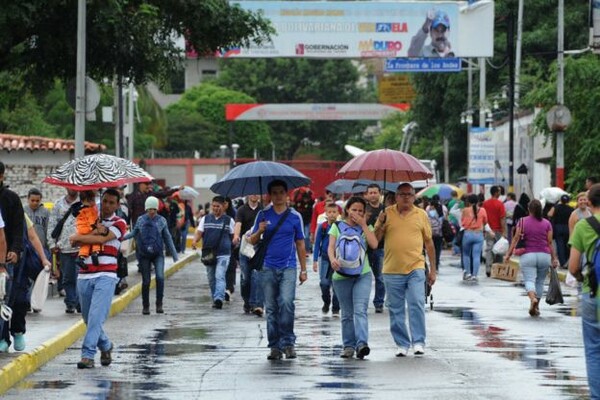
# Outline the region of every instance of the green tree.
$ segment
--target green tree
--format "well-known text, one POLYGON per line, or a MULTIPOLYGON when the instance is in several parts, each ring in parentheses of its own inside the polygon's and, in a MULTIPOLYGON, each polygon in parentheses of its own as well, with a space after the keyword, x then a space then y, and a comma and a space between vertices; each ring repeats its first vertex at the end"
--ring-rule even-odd
POLYGON ((167 109, 168 125, 167 131, 169 140, 167 148, 171 150, 198 150, 204 156, 214 156, 219 154, 219 145, 228 144, 230 139, 230 129, 233 129, 232 142, 240 144, 239 157, 252 157, 255 148, 260 154, 267 154, 270 148, 271 139, 267 125, 261 122, 246 121, 237 123, 233 126, 225 120, 225 105, 229 103, 238 103, 247 104, 256 103, 255 99, 243 93, 228 89, 209 83, 205 83, 188 90, 177 103, 172 105, 167 109))
MULTIPOLYGON (((465 144, 467 140, 467 127, 459 123, 461 113, 467 109, 467 71, 456 74, 415 74, 412 79, 418 96, 412 107, 412 118, 419 126, 411 152, 416 156, 422 158, 436 158, 440 166, 442 162, 441 147, 444 135, 450 139, 450 169, 452 180, 466 174, 467 162, 465 144)), ((550 67, 556 58, 557 16, 557 2, 542 0, 526 0, 524 6, 524 12, 522 46, 522 64, 520 93, 526 97, 528 92, 544 85, 556 86, 556 79, 550 67)), ((497 0, 495 4, 495 35, 494 56, 489 63, 487 73, 487 92, 491 100, 503 91, 509 83, 507 60, 507 20, 510 10, 514 13, 516 23, 517 0, 497 0)), ((565 0, 565 49, 581 49, 587 46, 589 3, 573 0, 565 0)), ((478 113, 477 94, 479 90, 477 71, 474 76, 473 94, 474 98, 475 124, 478 125, 478 113)), ((523 101, 520 108, 532 107, 534 103, 523 101)), ((582 92, 573 92, 574 87, 568 86, 571 93, 581 96, 582 92)))
MULTIPOLYGON (((176 44, 176 38, 185 36, 192 47, 200 54, 211 54, 223 47, 247 45, 253 40, 258 43, 267 39, 272 30, 268 21, 259 14, 246 11, 226 0, 117 0, 103 1, 87 1, 87 69, 90 76, 97 78, 122 76, 141 84, 150 79, 160 81, 178 66, 182 58, 182 51, 176 44)), ((41 83, 52 84, 54 77, 67 79, 75 75, 76 58, 77 2, 62 0, 30 0, 14 2, 4 1, 0 10, 0 68, 4 70, 19 71, 26 75, 28 84, 33 85, 41 83)))
MULTIPOLYGON (((572 116, 572 122, 565 134, 564 147, 566 183, 569 190, 575 192, 583 189, 583 184, 587 176, 598 176, 598 160, 600 160, 600 115, 597 111, 597 106, 600 99, 600 63, 597 55, 588 54, 580 57, 567 57, 565 65, 565 94, 565 105, 570 109, 572 116)), ((543 107, 537 118, 536 123, 538 130, 554 143, 555 138, 548 128, 545 117, 547 112, 556 102, 556 86, 557 66, 554 62, 549 70, 550 79, 544 82, 540 80, 538 86, 523 100, 528 104, 535 104, 543 107)))
MULTIPOLYGON (((356 103, 369 101, 369 91, 358 86, 360 74, 350 60, 342 60, 282 59, 249 59, 225 60, 221 63, 222 71, 217 80, 219 85, 243 92, 256 99, 257 103, 356 103)), ((320 146, 313 150, 325 158, 338 159, 345 157, 343 145, 353 140, 360 140, 367 123, 359 121, 270 121, 271 135, 280 158, 291 158, 301 147, 303 137, 313 142, 319 142, 320 146)))

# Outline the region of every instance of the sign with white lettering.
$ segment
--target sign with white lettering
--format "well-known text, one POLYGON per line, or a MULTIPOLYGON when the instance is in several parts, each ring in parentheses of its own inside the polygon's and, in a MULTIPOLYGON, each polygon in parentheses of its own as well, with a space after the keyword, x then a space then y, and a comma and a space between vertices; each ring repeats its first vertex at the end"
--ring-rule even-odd
POLYGON ((409 58, 395 58, 386 60, 384 70, 386 72, 461 72, 461 58, 409 58))
POLYGON ((480 128, 474 127, 470 130, 468 178, 468 182, 472 184, 495 184, 495 176, 496 144, 493 136, 493 132, 486 128, 480 128))

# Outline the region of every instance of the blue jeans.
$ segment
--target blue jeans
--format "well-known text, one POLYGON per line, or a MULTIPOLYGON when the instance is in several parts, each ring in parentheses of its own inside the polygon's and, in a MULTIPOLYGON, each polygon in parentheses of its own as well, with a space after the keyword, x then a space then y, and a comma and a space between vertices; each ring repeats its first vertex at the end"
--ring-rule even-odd
POLYGON ((312 253, 312 248, 310 238, 310 222, 306 224, 304 224, 305 247, 307 254, 312 253))
POLYGON ((86 333, 82 345, 82 358, 89 358, 93 360, 98 348, 102 351, 106 351, 110 349, 111 343, 103 329, 103 325, 108 317, 115 289, 118 279, 115 273, 114 277, 110 276, 99 276, 95 278, 87 279, 78 279, 77 284, 77 288, 83 319, 87 327, 86 333))
POLYGON ((64 301, 65 305, 69 308, 74 308, 78 305, 77 290, 77 284, 78 268, 76 261, 78 257, 78 252, 72 253, 59 253, 62 286, 66 293, 64 301))
POLYGON ((470 274, 474 276, 478 276, 481 262, 481 257, 484 240, 483 233, 480 231, 465 230, 462 245, 462 256, 465 273, 470 274))
POLYGON ((240 266, 240 279, 241 293, 244 303, 244 307, 252 308, 255 307, 263 307, 264 299, 263 291, 260 282, 260 276, 258 271, 250 269, 248 264, 249 258, 241 254, 239 255, 240 266))
POLYGON ((436 271, 439 271, 441 253, 442 251, 443 241, 443 237, 441 236, 433 236, 432 238, 434 246, 436 261, 435 259, 436 265, 436 271))
POLYGON ((600 322, 599 318, 600 297, 596 298, 592 298, 589 293, 584 293, 582 296, 581 306, 582 326, 583 339, 586 362, 586 366, 591 399, 596 400, 600 399, 600 322))
POLYGON ((190 226, 190 222, 186 221, 184 225, 180 230, 180 239, 179 252, 184 253, 186 248, 188 231, 190 226))
POLYGON ((456 223, 452 223, 452 224, 454 227, 456 233, 454 238, 452 242, 453 254, 457 255, 461 253, 461 249, 456 243, 456 235, 460 230, 461 229, 460 225, 456 223))
POLYGON ((162 254, 153 258, 148 258, 141 256, 138 259, 140 269, 142 276, 142 299, 144 308, 149 306, 149 291, 151 279, 151 266, 154 265, 156 277, 156 303, 162 304, 164 293, 164 266, 165 258, 162 254))
POLYGON ((375 291, 373 300, 373 304, 376 308, 383 307, 385 296, 385 284, 384 284, 382 272, 384 256, 384 249, 377 249, 375 250, 371 250, 368 252, 369 256, 369 261, 375 280, 375 291))
POLYGON ((406 349, 415 344, 425 345, 426 336, 425 327, 425 269, 417 269, 406 275, 400 274, 384 274, 384 281, 386 286, 387 300, 390 318, 390 328, 392 336, 397 346, 406 349), (406 306, 408 309, 408 321, 410 328, 410 336, 406 323, 406 306))
POLYGON ((333 270, 331 269, 329 260, 321 258, 319 261, 319 271, 321 294, 322 300, 325 305, 330 306, 332 303, 332 310, 340 310, 340 305, 335 290, 332 286, 332 276, 333 270))
POLYGON ((350 278, 334 280, 333 285, 339 299, 342 313, 341 318, 343 348, 350 347, 357 349, 359 346, 368 344, 368 319, 367 312, 372 282, 372 276, 369 272, 361 275, 357 278, 350 278))
POLYGON ((542 297, 544 288, 544 284, 551 262, 551 258, 550 254, 541 252, 536 252, 534 253, 529 253, 523 254, 520 258, 520 265, 523 275, 525 290, 528 292, 535 292, 538 299, 542 297))
POLYGON ((267 324, 268 347, 282 349, 289 346, 294 346, 296 337, 294 331, 295 303, 294 305, 296 285, 296 268, 289 268, 277 269, 264 267, 260 272, 260 275, 265 301, 267 324))
POLYGON ((214 266, 206 266, 208 281, 213 301, 219 300, 223 301, 225 296, 225 287, 226 285, 225 278, 229 263, 230 257, 228 254, 223 256, 217 256, 217 264, 214 266))

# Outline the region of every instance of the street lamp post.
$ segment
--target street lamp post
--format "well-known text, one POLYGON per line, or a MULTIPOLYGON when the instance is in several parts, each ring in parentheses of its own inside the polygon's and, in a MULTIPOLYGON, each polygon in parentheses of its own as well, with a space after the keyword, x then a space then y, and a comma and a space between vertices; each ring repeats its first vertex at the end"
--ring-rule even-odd
POLYGON ((231 158, 231 166, 234 167, 237 165, 237 154, 238 150, 240 147, 240 145, 236 143, 233 143, 231 146, 232 151, 231 158))
POLYGON ((226 158, 226 154, 229 158, 229 165, 230 169, 236 166, 237 164, 237 154, 240 147, 240 145, 236 143, 234 143, 229 146, 224 144, 219 146, 221 153, 222 158, 226 158))

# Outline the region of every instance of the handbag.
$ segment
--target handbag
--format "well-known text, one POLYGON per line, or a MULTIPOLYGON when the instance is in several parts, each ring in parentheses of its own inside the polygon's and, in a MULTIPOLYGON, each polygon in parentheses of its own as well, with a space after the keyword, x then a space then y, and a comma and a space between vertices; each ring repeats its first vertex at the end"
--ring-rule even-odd
POLYGON ((256 251, 255 252, 255 247, 247 241, 250 231, 249 231, 242 235, 239 252, 240 251, 241 256, 242 255, 246 257, 251 258, 255 255, 256 251))
POLYGON ((228 218, 225 218, 217 243, 215 247, 210 247, 202 248, 201 253, 201 262, 206 266, 215 266, 217 263, 217 252, 219 247, 225 230, 225 226, 228 218))
POLYGON ((520 256, 525 253, 525 238, 524 225, 523 218, 522 218, 518 221, 521 225, 521 234, 519 239, 513 251, 514 256, 515 255, 520 256))
POLYGON ((290 212, 289 208, 280 219, 278 223, 275 227, 272 233, 267 237, 263 237, 255 247, 255 255, 249 260, 248 264, 251 270, 255 270, 259 271, 263 269, 264 260, 269 243, 285 220, 290 212))

